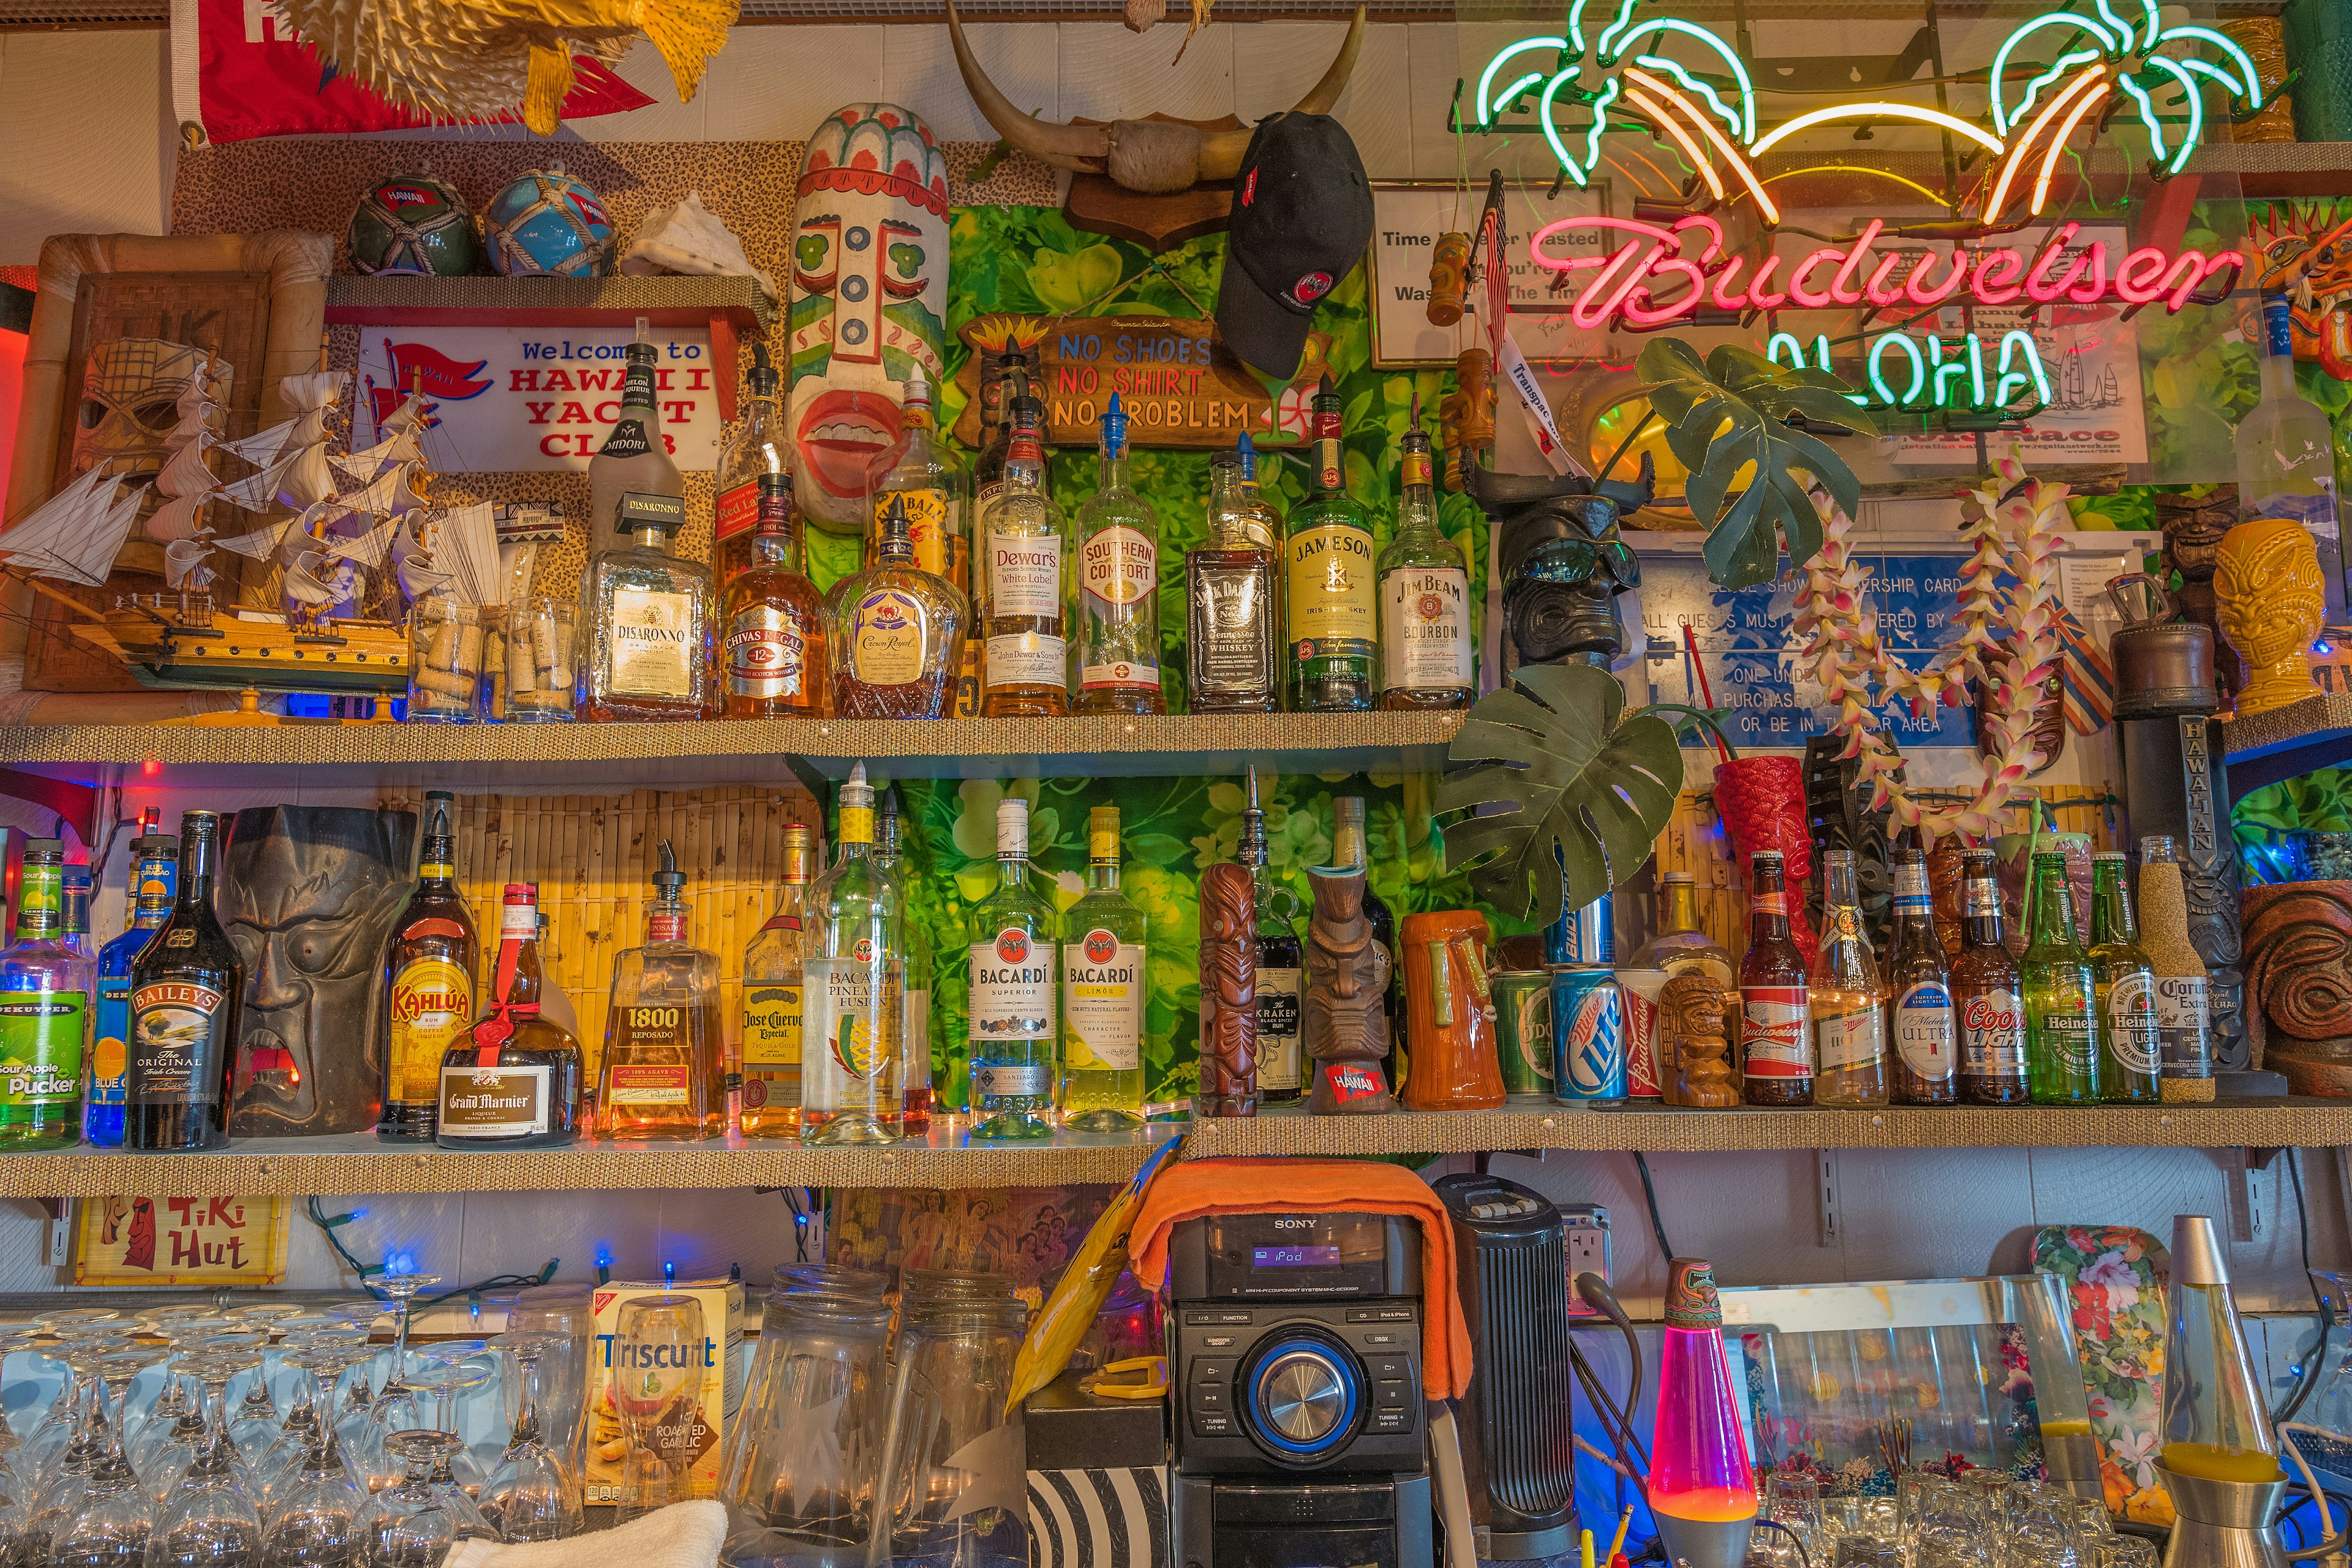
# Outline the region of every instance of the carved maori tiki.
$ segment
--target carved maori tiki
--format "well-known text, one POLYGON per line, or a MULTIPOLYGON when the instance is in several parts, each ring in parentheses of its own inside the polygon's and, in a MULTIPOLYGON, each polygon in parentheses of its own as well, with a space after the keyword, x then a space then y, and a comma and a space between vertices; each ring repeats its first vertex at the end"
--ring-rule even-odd
POLYGON ((1384 1005, 1391 959, 1374 935, 1364 910, 1365 869, 1360 867, 1309 868, 1315 897, 1307 945, 1302 1048, 1313 1067, 1307 1110, 1317 1114, 1365 1114, 1396 1110, 1381 1065, 1390 1052, 1389 1025, 1384 1005))
POLYGON ((1208 866, 1200 879, 1201 938, 1199 945, 1201 1087, 1194 1102, 1196 1116, 1254 1116, 1257 1107, 1255 882, 1250 868, 1231 863, 1208 866))
POLYGON ((1670 1038, 1679 1065, 1675 1082, 1666 1087, 1668 1103, 1695 1108, 1729 1108, 1740 1104, 1742 1093, 1730 1076, 1725 1026, 1725 1000, 1720 986, 1702 973, 1686 973, 1669 979, 1659 994, 1658 1004, 1662 1054, 1670 1038))
POLYGON ((2273 885, 2249 889, 2244 897, 2246 982, 2263 1015, 2267 1029, 2263 1068, 2284 1074, 2294 1093, 2352 1097, 2352 881, 2326 880, 2273 885))

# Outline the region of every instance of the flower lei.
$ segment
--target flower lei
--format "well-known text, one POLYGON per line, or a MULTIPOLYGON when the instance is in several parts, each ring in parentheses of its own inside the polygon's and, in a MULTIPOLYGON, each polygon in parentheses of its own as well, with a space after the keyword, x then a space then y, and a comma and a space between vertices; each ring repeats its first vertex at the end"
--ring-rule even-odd
POLYGON ((2052 673, 2059 654, 2055 552, 2069 489, 2032 479, 2013 453, 1963 503, 1964 530, 1972 548, 1957 597, 1956 634, 1923 669, 1912 670, 1888 652, 1880 637, 1875 611, 1864 595, 1865 572, 1853 556, 1852 522, 1817 486, 1811 493, 1824 530, 1822 549, 1805 567, 1793 629, 1803 640, 1798 657, 1839 710, 1836 731, 1847 738, 1842 756, 1858 758, 1874 808, 1889 808, 1898 825, 1918 828, 1925 844, 1953 832, 1982 839, 1998 830, 1997 817, 2043 760, 2031 742, 2036 696, 2052 673), (1913 800, 1899 775, 1902 759, 1880 727, 1878 702, 1906 700, 1918 714, 1937 701, 1958 707, 1969 681, 1978 681, 1989 698, 1988 730, 1995 754, 1981 759, 1982 778, 1969 804, 1953 809, 1930 809, 1913 800), (2009 659, 1998 675, 1985 661, 1998 626, 2010 629, 2009 659), (2015 584, 2004 592, 2000 581, 2004 567, 2015 584))

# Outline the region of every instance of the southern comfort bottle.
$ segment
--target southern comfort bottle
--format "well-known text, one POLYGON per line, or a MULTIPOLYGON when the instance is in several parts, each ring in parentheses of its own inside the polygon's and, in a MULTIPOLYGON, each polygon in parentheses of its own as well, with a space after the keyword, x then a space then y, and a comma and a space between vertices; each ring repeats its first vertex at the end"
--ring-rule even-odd
POLYGON ((386 1057, 377 1136, 387 1141, 432 1142, 434 1137, 442 1060, 452 1041, 474 1019, 474 984, 479 956, 477 932, 454 879, 453 795, 436 790, 425 795, 426 825, 419 865, 419 880, 394 931, 386 953, 384 994, 386 1057))
POLYGON ((1801 952, 1790 938, 1782 854, 1759 850, 1753 854, 1749 943, 1740 967, 1745 1103, 1760 1106, 1808 1106, 1813 1103, 1813 1059, 1808 978, 1801 952))

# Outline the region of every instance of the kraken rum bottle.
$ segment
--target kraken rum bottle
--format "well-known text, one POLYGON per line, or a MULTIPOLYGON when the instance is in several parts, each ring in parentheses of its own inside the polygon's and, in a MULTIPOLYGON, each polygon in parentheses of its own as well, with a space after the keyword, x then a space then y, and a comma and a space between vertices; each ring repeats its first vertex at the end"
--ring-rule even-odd
POLYGON ((745 950, 741 1003, 743 1015, 740 1130, 745 1137, 797 1137, 800 1130, 802 1096, 803 967, 810 938, 804 905, 814 860, 814 830, 795 822, 783 828, 783 875, 774 910, 745 950))
POLYGON ((687 942, 688 914, 681 898, 686 877, 678 871, 671 845, 663 840, 645 945, 621 953, 615 963, 596 1099, 595 1132, 600 1139, 706 1139, 724 1135, 729 1115, 726 1047, 719 1012, 719 966, 715 957, 687 942))
POLYGON ((226 1147, 245 971, 214 910, 215 880, 220 847, 220 817, 212 812, 188 811, 182 817, 179 884, 173 910, 131 968, 131 1026, 125 1078, 125 1149, 135 1152, 201 1151, 226 1147))
POLYGON ((386 1059, 377 1136, 384 1141, 433 1142, 442 1061, 456 1037, 472 1022, 479 947, 473 922, 454 880, 453 795, 434 790, 425 795, 426 822, 419 866, 419 880, 395 926, 386 951, 383 995, 386 1059))

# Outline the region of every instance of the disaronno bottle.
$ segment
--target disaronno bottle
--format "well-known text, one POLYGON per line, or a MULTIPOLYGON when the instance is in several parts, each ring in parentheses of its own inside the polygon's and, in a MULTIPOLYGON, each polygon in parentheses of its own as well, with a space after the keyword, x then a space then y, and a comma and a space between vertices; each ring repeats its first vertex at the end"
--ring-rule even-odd
POLYGON ((685 881, 669 842, 663 840, 644 946, 621 952, 615 963, 596 1099, 595 1132, 602 1139, 701 1139, 722 1135, 728 1113, 725 1041, 719 1013, 719 967, 716 958, 686 941, 688 916, 681 896, 685 881))
POLYGON ((1087 891, 1063 917, 1063 1107, 1066 1125, 1081 1131, 1109 1131, 1133 1128, 1143 1121, 1144 1081, 1142 1053, 1146 1001, 1146 917, 1120 890, 1119 814, 1116 805, 1097 805, 1089 815, 1087 891))
POLYGON ((509 883, 504 889, 499 947, 491 979, 488 1012, 452 1043, 440 1064, 436 1142, 452 1149, 552 1147, 572 1143, 578 1135, 583 1088, 583 1056, 576 1037, 542 1012, 536 883, 509 883))
POLYGON ((454 880, 453 795, 435 790, 425 795, 426 822, 416 887, 395 926, 386 954, 384 993, 386 1059, 377 1136, 389 1141, 428 1142, 434 1138, 441 1063, 452 1041, 474 1018, 474 981, 478 961, 478 937, 454 880))
POLYGON ((874 793, 861 762, 840 789, 835 860, 814 886, 806 907, 815 936, 803 965, 802 1140, 806 1144, 886 1143, 900 1141, 896 1108, 901 1024, 903 911, 900 884, 874 858, 874 793))
POLYGON ((1057 999, 1054 907, 1028 886, 1028 802, 1017 795, 1000 800, 997 810, 998 886, 973 912, 972 928, 978 937, 969 947, 968 1049, 975 1138, 1032 1139, 1050 1136, 1057 999))
POLYGON ((740 1131, 747 1137, 797 1137, 800 1128, 803 1090, 803 970, 812 934, 804 915, 805 897, 814 864, 814 829, 796 822, 783 828, 783 871, 774 910, 746 948, 743 969, 740 1131))
POLYGON ((668 542, 686 521, 684 501, 677 497, 632 492, 619 499, 613 530, 623 541, 599 552, 583 577, 583 610, 591 644, 584 675, 587 717, 595 721, 688 720, 714 715, 719 704, 713 672, 718 618, 714 582, 708 568, 672 554, 668 542))

